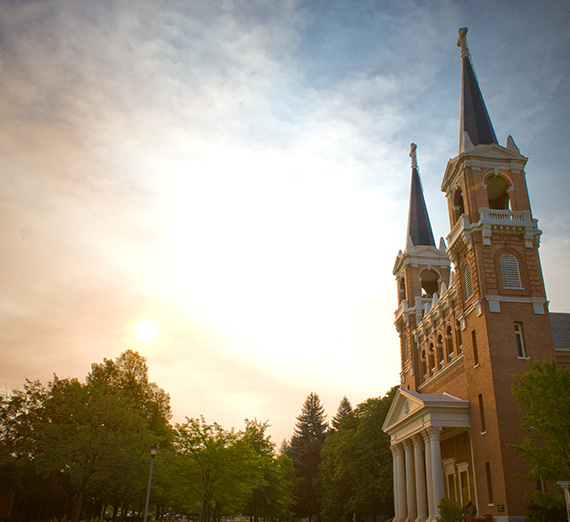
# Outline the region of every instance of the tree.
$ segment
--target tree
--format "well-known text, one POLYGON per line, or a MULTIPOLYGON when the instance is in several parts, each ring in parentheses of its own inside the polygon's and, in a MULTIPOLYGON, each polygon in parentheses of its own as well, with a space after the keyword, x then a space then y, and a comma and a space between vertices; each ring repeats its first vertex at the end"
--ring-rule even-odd
POLYGON ((149 428, 155 433, 165 435, 170 432, 169 420, 172 416, 170 405, 170 397, 165 391, 149 380, 148 369, 145 358, 133 350, 127 350, 114 360, 104 359, 103 363, 95 363, 91 365, 91 370, 86 379, 87 383, 101 382, 115 392, 127 395, 142 413, 149 423, 149 428))
POLYGON ((319 397, 316 393, 311 392, 304 402, 301 413, 298 417, 289 450, 289 454, 293 460, 296 482, 293 488, 293 513, 300 518, 310 517, 320 514, 320 497, 318 479, 318 471, 320 463, 320 454, 328 427, 324 410, 319 397))
MULTIPOLYGON (((515 378, 513 394, 521 409, 522 419, 519 429, 527 434, 520 445, 511 445, 529 465, 529 472, 526 478, 530 480, 541 480, 553 482, 570 480, 570 369, 559 367, 553 358, 542 361, 529 362, 529 371, 515 378)), ((564 501, 561 488, 556 488, 548 493, 536 492, 529 496, 530 501, 526 518, 530 521, 550 521, 566 519, 564 501)))
POLYGON ((331 425, 332 429, 337 430, 344 419, 352 410, 352 407, 350 402, 346 396, 344 396, 340 403, 336 414, 331 421, 331 425))
POLYGON ((196 419, 187 418, 185 423, 176 425, 176 436, 174 443, 178 456, 177 463, 179 482, 178 497, 201 507, 201 522, 219 519, 224 511, 232 514, 239 511, 246 503, 252 491, 263 482, 263 472, 256 464, 255 452, 243 434, 225 430, 217 423, 207 424, 203 417, 196 419))
POLYGON ((554 359, 529 362, 529 371, 515 378, 516 382, 513 388, 513 394, 521 409, 522 419, 520 430, 527 434, 521 445, 512 446, 529 465, 530 469, 528 478, 532 480, 540 479, 555 482, 570 479, 570 369, 559 367, 554 359))
MULTIPOLYGON (((27 382, 23 390, 17 390, 0 401, 0 467, 8 473, 8 481, 12 480, 11 488, 22 498, 37 498, 38 494, 30 484, 37 484, 53 498, 59 499, 58 505, 67 504, 67 515, 78 521, 83 514, 86 497, 107 502, 138 503, 143 496, 148 457, 148 449, 152 443, 167 441, 169 426, 166 416, 169 412, 168 396, 153 383, 149 383, 145 360, 134 352, 127 352, 115 361, 105 361, 105 367, 114 371, 102 372, 103 366, 93 365, 94 371, 83 384, 77 379, 59 379, 56 375, 46 386, 38 382, 27 382)), ((58 507, 54 513, 30 514, 30 518, 48 518, 53 515, 62 516, 58 507)))
POLYGON ((291 489, 293 485, 293 467, 291 459, 285 454, 275 457, 275 445, 270 441, 270 437, 265 434, 269 424, 246 419, 246 427, 242 438, 253 450, 257 458, 257 466, 261 469, 263 476, 261 483, 252 490, 242 513, 250 516, 250 518, 257 522, 259 517, 266 519, 271 518, 286 518, 288 514, 288 508, 291 502, 291 489))
POLYGON ((375 518, 378 514, 391 515, 393 510, 392 460, 389 437, 382 430, 383 423, 393 399, 397 386, 383 398, 370 399, 359 405, 343 420, 338 429, 327 437, 321 455, 320 480, 322 487, 322 510, 325 520, 336 520, 340 515, 350 521, 354 514, 375 518))
POLYGON ((305 400, 302 409, 301 414, 298 416, 290 446, 290 455, 295 463, 299 452, 304 444, 317 440, 323 442, 327 432, 328 425, 322 404, 317 393, 311 392, 305 400))

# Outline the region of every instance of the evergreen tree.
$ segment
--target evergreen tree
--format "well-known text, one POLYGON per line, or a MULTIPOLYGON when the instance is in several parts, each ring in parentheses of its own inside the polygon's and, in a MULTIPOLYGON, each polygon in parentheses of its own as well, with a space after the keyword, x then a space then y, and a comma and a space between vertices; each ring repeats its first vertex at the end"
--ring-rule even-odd
POLYGON ((297 418, 294 434, 291 440, 291 453, 294 461, 301 446, 308 442, 315 440, 324 441, 328 427, 324 410, 318 394, 311 392, 307 397, 304 402, 301 413, 297 418))
POLYGON ((311 392, 307 397, 303 405, 301 413, 298 417, 294 432, 289 449, 289 455, 293 460, 296 483, 293 489, 293 499, 294 503, 292 508, 294 515, 298 518, 311 518, 315 515, 319 516, 320 510, 320 499, 318 479, 318 472, 320 464, 320 453, 327 433, 328 425, 323 406, 317 393, 311 392))
POLYGON ((352 412, 352 407, 350 402, 346 396, 344 396, 339 405, 336 415, 332 418, 331 422, 331 426, 333 430, 337 430, 344 419, 348 414, 352 412))

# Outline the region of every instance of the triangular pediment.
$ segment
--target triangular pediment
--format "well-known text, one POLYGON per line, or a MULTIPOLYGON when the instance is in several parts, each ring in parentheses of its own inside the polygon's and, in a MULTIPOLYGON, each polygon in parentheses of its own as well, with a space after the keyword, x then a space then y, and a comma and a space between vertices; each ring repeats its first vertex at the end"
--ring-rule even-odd
POLYGON ((516 146, 509 148, 493 143, 486 145, 478 145, 468 152, 464 152, 448 161, 441 185, 441 190, 446 193, 453 188, 453 181, 463 165, 468 164, 482 166, 489 163, 495 166, 497 162, 505 161, 511 168, 513 164, 518 165, 523 168, 528 159, 519 153, 516 146))
POLYGON ((466 156, 478 157, 482 158, 505 159, 517 159, 522 160, 526 159, 525 157, 513 150, 510 150, 497 144, 489 144, 487 145, 479 145, 472 150, 463 154, 466 156))
POLYGON ((407 391, 400 388, 397 392, 387 415, 383 428, 385 430, 386 426, 390 426, 398 423, 418 410, 423 407, 423 401, 412 395, 407 391))
POLYGON ((429 427, 454 428, 470 428, 468 401, 446 394, 422 394, 414 391, 401 389, 397 391, 382 428, 384 432, 389 434, 393 442, 406 438, 429 427))

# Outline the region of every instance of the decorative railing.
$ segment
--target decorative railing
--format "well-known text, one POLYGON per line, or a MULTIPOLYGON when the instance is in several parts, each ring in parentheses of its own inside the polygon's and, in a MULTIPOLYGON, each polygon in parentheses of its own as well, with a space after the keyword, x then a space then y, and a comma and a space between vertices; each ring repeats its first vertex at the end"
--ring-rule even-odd
POLYGON ((519 211, 503 210, 484 208, 480 208, 480 219, 481 224, 498 225, 506 225, 511 224, 517 226, 534 226, 535 222, 531 217, 530 211, 519 211))

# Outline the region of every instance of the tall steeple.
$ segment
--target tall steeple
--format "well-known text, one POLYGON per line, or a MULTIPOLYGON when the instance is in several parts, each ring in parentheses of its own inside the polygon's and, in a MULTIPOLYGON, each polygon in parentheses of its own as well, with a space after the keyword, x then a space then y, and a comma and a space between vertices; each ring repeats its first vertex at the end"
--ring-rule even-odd
POLYGON ((467 152, 478 145, 498 144, 497 139, 488 113, 482 96, 474 70, 467 44, 466 36, 468 29, 462 27, 459 31, 459 38, 457 46, 461 48, 462 69, 461 92, 460 137, 459 153, 467 152))
POLYGON ((416 144, 412 143, 410 152, 412 171, 409 212, 408 219, 408 242, 410 238, 413 245, 435 246, 433 234, 423 194, 423 191, 419 175, 417 161, 416 151, 417 147, 416 144))

